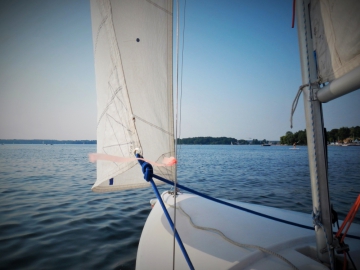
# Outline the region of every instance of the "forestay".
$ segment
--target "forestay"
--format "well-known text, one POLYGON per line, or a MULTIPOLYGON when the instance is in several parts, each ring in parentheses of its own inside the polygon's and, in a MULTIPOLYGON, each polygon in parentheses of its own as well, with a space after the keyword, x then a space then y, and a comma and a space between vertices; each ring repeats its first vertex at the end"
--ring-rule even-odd
MULTIPOLYGON (((172 72, 172 1, 164 0, 124 0, 120 1, 102 0, 91 0, 91 11, 94 51, 97 98, 97 152, 120 157, 134 157, 134 149, 139 148, 145 158, 157 162, 161 161, 163 157, 174 156, 172 72)), ((99 160, 97 164, 97 180, 92 188, 93 191, 102 192, 143 187, 147 185, 137 161, 118 163, 99 160)), ((175 172, 175 167, 153 167, 155 173, 173 181, 175 172)))
POLYGON ((360 65, 360 2, 355 0, 316 0, 311 2, 310 12, 312 28, 314 50, 316 51, 318 73, 318 77, 324 82, 328 82, 336 79, 349 72, 360 65))

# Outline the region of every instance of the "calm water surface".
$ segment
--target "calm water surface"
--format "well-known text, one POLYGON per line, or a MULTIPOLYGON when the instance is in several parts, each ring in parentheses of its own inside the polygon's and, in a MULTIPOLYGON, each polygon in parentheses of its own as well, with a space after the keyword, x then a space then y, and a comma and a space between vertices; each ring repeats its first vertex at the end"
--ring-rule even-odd
MULTIPOLYGON (((88 162, 87 154, 96 151, 96 145, 0 145, 0 269, 134 269, 137 247, 143 226, 150 211, 149 200, 155 197, 150 188, 103 194, 94 194, 90 189, 95 180, 96 174, 95 165, 88 162)), ((178 176, 181 183, 215 197, 259 204, 304 212, 310 214, 312 210, 307 151, 306 147, 296 150, 290 150, 288 146, 263 147, 259 146, 182 146, 179 151, 179 158, 178 176)), ((329 183, 331 201, 343 219, 360 192, 360 147, 335 147, 329 147, 329 183)), ((165 186, 161 186, 160 192, 169 188, 165 186)), ((359 214, 354 222, 360 223, 359 214)))

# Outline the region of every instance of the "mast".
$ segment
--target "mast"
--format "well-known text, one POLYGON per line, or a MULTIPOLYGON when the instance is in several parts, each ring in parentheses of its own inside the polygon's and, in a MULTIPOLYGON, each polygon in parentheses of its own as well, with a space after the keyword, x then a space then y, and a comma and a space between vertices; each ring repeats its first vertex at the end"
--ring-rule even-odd
MULTIPOLYGON (((306 123, 306 128, 308 147, 308 153, 311 183, 313 208, 315 229, 317 250, 317 256, 322 262, 333 265, 334 250, 331 248, 333 242, 330 205, 328 186, 326 158, 326 145, 323 122, 321 102, 314 98, 318 87, 308 85, 303 90, 303 95, 306 123)), ((313 45, 311 33, 309 9, 310 0, 298 0, 296 3, 296 10, 300 57, 302 76, 302 85, 317 82, 317 77, 316 64, 313 55, 313 45)))

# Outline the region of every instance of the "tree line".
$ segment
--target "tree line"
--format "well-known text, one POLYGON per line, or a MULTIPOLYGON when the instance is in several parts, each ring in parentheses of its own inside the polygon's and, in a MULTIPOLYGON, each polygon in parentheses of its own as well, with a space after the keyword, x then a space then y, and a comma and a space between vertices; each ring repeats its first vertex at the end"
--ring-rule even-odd
POLYGON ((188 144, 207 145, 217 145, 226 144, 230 145, 231 143, 235 144, 237 141, 237 139, 228 137, 216 137, 218 138, 210 137, 192 137, 194 138, 189 138, 177 139, 177 144, 188 144))
POLYGON ((177 142, 180 146, 180 144, 187 145, 191 144, 192 145, 232 145, 230 144, 237 145, 243 145, 254 144, 258 145, 260 144, 269 143, 269 141, 265 140, 266 139, 259 141, 261 140, 253 139, 252 141, 244 140, 245 139, 238 140, 234 138, 228 137, 193 137, 191 138, 177 139, 177 142))
MULTIPOLYGON (((328 143, 338 142, 343 144, 344 140, 351 139, 352 141, 356 140, 360 140, 360 126, 356 126, 350 128, 346 127, 342 127, 338 129, 332 129, 331 131, 327 131, 326 134, 326 139, 328 143)), ((307 145, 306 128, 305 130, 301 130, 294 133, 290 131, 287 131, 285 135, 280 137, 280 144, 284 144, 291 145, 294 143, 302 145, 307 145)))
POLYGON ((350 138, 354 141, 355 140, 360 140, 360 126, 355 126, 357 127, 350 127, 352 128, 344 127, 343 127, 339 129, 334 129, 328 132, 327 133, 327 141, 330 142, 342 142, 346 139, 350 138))

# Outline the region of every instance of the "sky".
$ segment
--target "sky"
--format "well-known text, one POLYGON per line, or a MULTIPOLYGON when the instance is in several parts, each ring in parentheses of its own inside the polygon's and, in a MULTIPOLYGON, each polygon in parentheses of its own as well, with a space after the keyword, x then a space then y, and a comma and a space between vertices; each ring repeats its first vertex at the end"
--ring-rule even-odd
MULTIPOLYGON (((182 82, 181 137, 211 136, 216 137, 224 136, 239 139, 279 140, 288 130, 294 132, 305 129, 303 104, 301 98, 294 116, 293 129, 290 129, 290 116, 291 106, 301 82, 297 34, 296 27, 291 29, 292 11, 292 0, 267 1, 223 0, 187 0, 186 8, 182 82)), ((0 139, 32 139, 89 140, 96 139, 96 96, 90 6, 88 0, 0 0, 0 139)), ((323 105, 325 128, 330 129, 360 125, 360 90, 323 105)))

